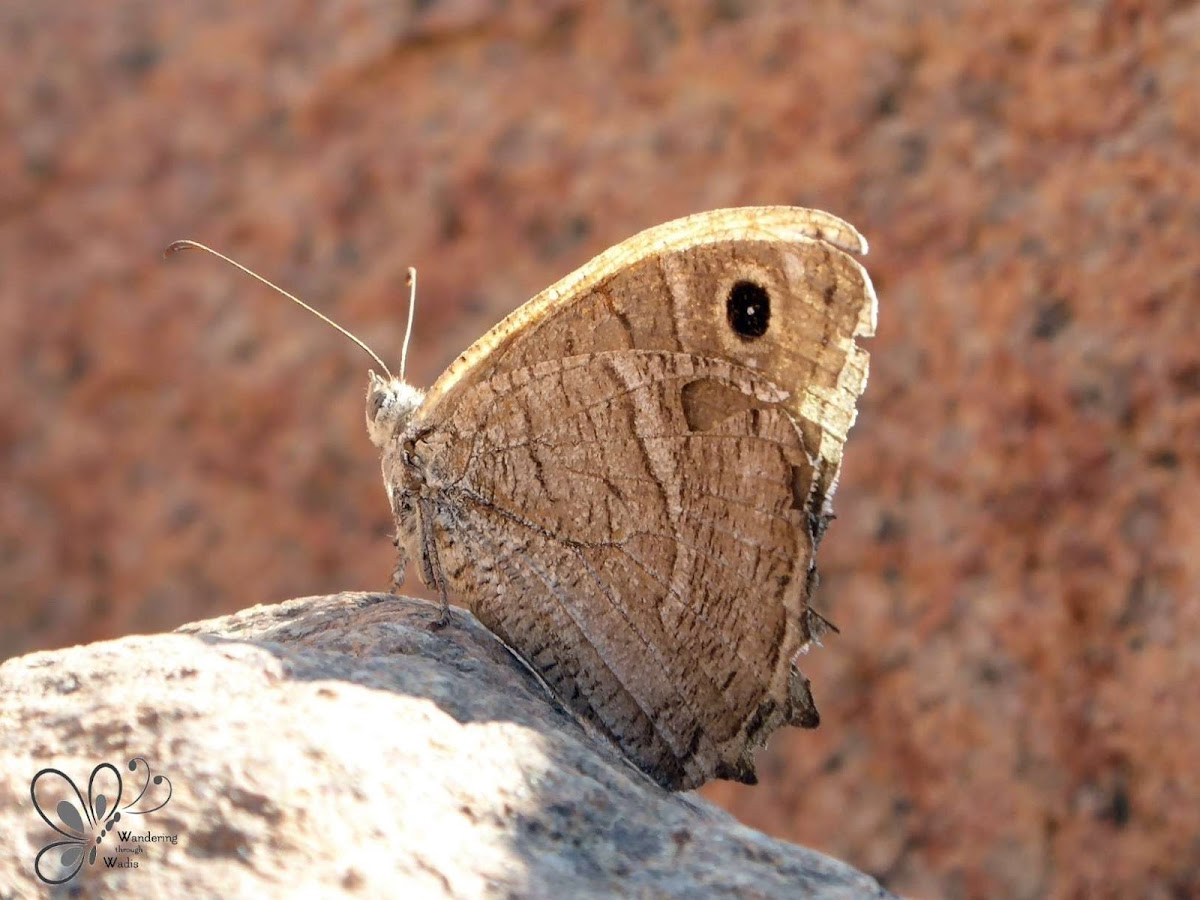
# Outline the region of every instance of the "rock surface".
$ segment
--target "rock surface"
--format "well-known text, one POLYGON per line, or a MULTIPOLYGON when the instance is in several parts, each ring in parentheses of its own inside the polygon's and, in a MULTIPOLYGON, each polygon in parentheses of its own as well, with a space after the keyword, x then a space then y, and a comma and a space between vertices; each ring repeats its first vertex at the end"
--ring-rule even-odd
POLYGON ((862 414, 848 444, 835 522, 822 546, 819 606, 843 631, 805 661, 824 720, 816 733, 779 736, 760 757, 758 789, 716 785, 705 792, 763 831, 844 858, 897 891, 928 897, 1200 896, 1200 719, 1194 714, 1200 668, 1200 226, 1200 5, 1159 0, 1004 4, 975 0, 798 4, 741 0, 334 2, 55 3, 5 0, 0 30, 0 532, 0 656, 174 626, 253 602, 387 584, 393 560, 387 506, 362 421, 366 358, 319 323, 209 258, 158 256, 172 239, 191 236, 230 252, 355 329, 393 365, 403 336, 406 265, 421 269, 412 380, 426 386, 452 357, 517 304, 619 239, 677 215, 726 204, 797 202, 826 208, 868 235, 881 315, 862 414))
MULTIPOLYGON (((429 603, 389 595, 347 594, 299 599, 184 627, 174 634, 134 637, 13 659, 0 666, 0 831, 10 838, 0 869, 0 898, 39 892, 29 868, 39 848, 57 837, 36 815, 29 799, 29 780, 43 766, 56 766, 83 784, 95 763, 141 757, 172 783, 170 801, 141 820, 128 811, 117 826, 178 836, 178 844, 145 844, 136 870, 86 865, 69 884, 84 896, 279 896, 301 884, 310 895, 460 897, 701 896, 850 898, 891 897, 873 879, 821 854, 756 833, 692 794, 666 794, 606 745, 595 745, 491 635, 462 609, 443 630, 428 629, 437 612, 429 603)), ((152 786, 138 809, 147 809, 165 795, 152 786)), ((108 834, 101 845, 109 854, 128 844, 108 834)))

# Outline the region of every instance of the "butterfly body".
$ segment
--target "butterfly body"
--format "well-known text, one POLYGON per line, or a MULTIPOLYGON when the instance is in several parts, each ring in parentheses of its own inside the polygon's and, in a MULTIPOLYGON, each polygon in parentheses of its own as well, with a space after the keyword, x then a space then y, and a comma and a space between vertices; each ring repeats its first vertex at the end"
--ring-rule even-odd
POLYGON ((465 352, 426 393, 371 375, 367 425, 380 451, 402 559, 418 561, 424 581, 444 596, 457 597, 545 680, 567 707, 612 739, 644 771, 668 789, 694 788, 712 776, 754 782, 753 751, 781 724, 816 725, 816 709, 793 659, 817 634, 821 620, 807 607, 815 579, 814 553, 828 519, 845 437, 866 377, 866 355, 852 340, 873 331, 875 302, 869 279, 849 253, 866 249, 854 229, 830 215, 786 206, 714 211, 656 227, 611 249, 521 307, 465 352))

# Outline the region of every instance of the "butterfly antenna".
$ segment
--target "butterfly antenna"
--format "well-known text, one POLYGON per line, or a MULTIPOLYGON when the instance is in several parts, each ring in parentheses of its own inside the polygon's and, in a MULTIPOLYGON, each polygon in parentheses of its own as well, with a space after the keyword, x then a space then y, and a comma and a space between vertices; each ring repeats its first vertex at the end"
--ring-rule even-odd
MULTIPOLYGON (((238 269, 289 299, 335 329, 360 347, 375 361, 391 380, 391 372, 377 354, 359 338, 319 311, 243 265, 206 245, 190 240, 180 240, 172 243, 164 251, 164 258, 184 249, 199 249, 213 255, 238 269)), ((411 309, 410 311, 410 330, 411 328, 411 309)), ((404 348, 407 349, 407 337, 404 348)))
POLYGON ((399 379, 403 382, 405 375, 408 349, 413 328, 414 318, 417 275, 415 267, 409 266, 408 271, 407 282, 410 287, 410 299, 407 324, 402 349, 399 379))

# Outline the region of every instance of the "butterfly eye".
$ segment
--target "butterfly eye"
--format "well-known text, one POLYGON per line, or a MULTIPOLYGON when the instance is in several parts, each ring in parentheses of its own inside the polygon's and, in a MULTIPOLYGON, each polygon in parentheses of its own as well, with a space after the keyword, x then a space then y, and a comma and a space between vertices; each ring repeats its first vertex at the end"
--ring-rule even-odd
POLYGON ((373 420, 377 418, 386 401, 386 394, 380 390, 372 394, 370 402, 370 413, 373 420))
POLYGON ((747 341, 757 339, 766 333, 771 315, 770 297, 766 289, 760 285, 750 281, 742 280, 733 284, 729 290, 726 300, 727 318, 730 326, 738 337, 747 341))

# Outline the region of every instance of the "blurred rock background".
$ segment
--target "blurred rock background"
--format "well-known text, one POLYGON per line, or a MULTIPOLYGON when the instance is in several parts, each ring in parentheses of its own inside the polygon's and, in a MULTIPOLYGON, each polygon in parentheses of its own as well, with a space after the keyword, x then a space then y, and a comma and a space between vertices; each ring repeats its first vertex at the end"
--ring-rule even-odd
POLYGON ((408 264, 421 273, 411 377, 427 385, 457 353, 516 305, 614 242, 677 215, 730 204, 795 203, 832 210, 865 231, 881 306, 869 387, 848 449, 835 522, 823 547, 819 605, 843 630, 805 662, 824 715, 818 732, 780 734, 760 757, 761 786, 705 789, 749 824, 844 858, 898 891, 929 897, 1180 897, 1200 894, 1200 148, 1200 4, 1146 0, 1075 2, 573 2, 566 0, 264 3, 13 0, 0 15, 0 657, 174 625, 260 602, 387 585, 393 557, 387 506, 362 418, 367 358, 318 321, 208 256, 159 257, 169 241, 188 236, 225 250, 354 329, 391 363, 402 344, 408 264))

